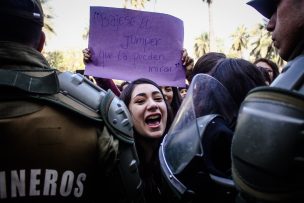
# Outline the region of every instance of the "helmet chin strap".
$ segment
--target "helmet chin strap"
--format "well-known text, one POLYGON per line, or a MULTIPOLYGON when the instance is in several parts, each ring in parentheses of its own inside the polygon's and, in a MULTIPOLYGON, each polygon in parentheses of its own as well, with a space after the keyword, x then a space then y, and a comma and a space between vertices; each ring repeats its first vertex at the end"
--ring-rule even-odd
POLYGON ((216 175, 209 174, 211 179, 218 184, 224 187, 229 188, 233 188, 231 189, 235 188, 235 185, 233 180, 231 179, 225 178, 218 176, 214 176, 216 175))
POLYGON ((302 36, 300 38, 301 40, 293 50, 289 58, 288 57, 288 61, 290 61, 294 59, 298 56, 302 54, 304 54, 304 40, 302 36))
POLYGON ((38 44, 37 49, 39 52, 43 52, 42 51, 44 47, 46 37, 44 32, 42 30, 41 33, 40 39, 38 44))
POLYGON ((297 92, 303 95, 304 95, 303 79, 304 75, 304 71, 303 67, 304 61, 304 56, 300 55, 293 60, 289 62, 283 70, 281 74, 274 80, 270 86, 270 87, 274 87, 286 90, 292 92, 297 92))

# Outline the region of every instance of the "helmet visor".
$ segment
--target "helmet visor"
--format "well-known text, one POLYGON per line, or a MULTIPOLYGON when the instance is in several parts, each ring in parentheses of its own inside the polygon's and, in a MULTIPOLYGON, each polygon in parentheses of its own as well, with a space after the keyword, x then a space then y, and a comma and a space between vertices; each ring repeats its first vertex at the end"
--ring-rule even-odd
POLYGON ((206 74, 199 74, 194 77, 189 88, 186 96, 171 126, 171 127, 162 144, 163 155, 170 170, 174 174, 180 173, 189 163, 193 159, 195 155, 203 155, 203 151, 201 142, 203 135, 203 130, 206 126, 203 117, 207 115, 216 114, 221 114, 228 123, 232 123, 235 119, 237 115, 237 108, 227 89, 216 79, 206 74))

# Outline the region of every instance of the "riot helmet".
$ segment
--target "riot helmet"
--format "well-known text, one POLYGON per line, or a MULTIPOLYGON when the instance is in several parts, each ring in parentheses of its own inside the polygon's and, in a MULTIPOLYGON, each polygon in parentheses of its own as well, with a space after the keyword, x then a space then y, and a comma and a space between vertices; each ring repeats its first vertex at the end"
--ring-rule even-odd
POLYGON ((239 114, 236 128, 232 144, 232 170, 233 178, 243 197, 247 198, 254 202, 303 202, 304 200, 302 193, 304 189, 304 94, 304 57, 301 56, 288 63, 286 67, 280 75, 274 81, 270 87, 257 88, 251 91, 242 104, 239 114))
POLYGON ((278 0, 252 0, 246 3, 254 8, 265 17, 268 19, 270 19, 274 12, 275 14, 277 7, 277 6, 279 2, 278 0))
POLYGON ((189 88, 186 96, 168 132, 164 138, 159 151, 159 155, 161 168, 164 178, 172 190, 179 199, 191 199, 200 194, 202 191, 207 192, 211 184, 216 184, 228 191, 234 189, 234 184, 231 178, 222 177, 208 170, 204 155, 204 148, 202 143, 207 126, 213 119, 220 116, 228 123, 233 123, 237 115, 237 109, 234 101, 225 87, 217 80, 209 75, 203 74, 197 74, 193 79, 189 88))

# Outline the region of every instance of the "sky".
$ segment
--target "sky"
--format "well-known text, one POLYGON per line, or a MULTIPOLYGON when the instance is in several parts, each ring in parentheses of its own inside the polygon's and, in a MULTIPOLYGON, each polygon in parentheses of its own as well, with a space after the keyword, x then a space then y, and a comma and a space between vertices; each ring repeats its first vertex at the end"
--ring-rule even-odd
MULTIPOLYGON (((77 49, 85 49, 88 45, 87 40, 83 40, 82 36, 85 31, 85 27, 89 27, 89 10, 90 6, 104 6, 109 7, 122 8, 124 0, 49 0, 49 5, 52 9, 52 15, 54 16, 53 25, 56 35, 49 36, 45 47, 46 51, 77 49)), ((178 18, 184 22, 184 46, 188 51, 189 55, 193 57, 193 49, 195 38, 201 35, 201 33, 208 32, 208 8, 206 3, 201 0, 152 0, 145 5, 145 8, 141 10, 146 11, 169 14, 178 18)), ((236 30, 238 26, 244 25, 250 29, 259 23, 263 23, 263 17, 251 7, 246 4, 247 0, 213 0, 213 21, 215 38, 222 38, 227 47, 231 41, 231 34, 236 30)))

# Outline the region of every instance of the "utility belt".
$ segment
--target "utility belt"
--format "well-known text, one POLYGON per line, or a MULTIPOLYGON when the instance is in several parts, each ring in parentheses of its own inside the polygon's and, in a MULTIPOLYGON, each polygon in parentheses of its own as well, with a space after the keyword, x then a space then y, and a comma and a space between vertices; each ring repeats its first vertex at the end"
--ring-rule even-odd
POLYGON ((76 116, 80 116, 93 122, 98 123, 102 127, 106 126, 111 135, 115 138, 119 140, 118 169, 120 173, 121 185, 129 199, 135 199, 140 196, 142 183, 139 176, 138 167, 139 161, 135 147, 133 135, 133 124, 127 108, 123 102, 111 91, 106 91, 96 85, 82 75, 69 72, 60 73, 50 69, 44 71, 48 72, 45 77, 35 77, 19 71, 0 69, 0 87, 7 89, 6 93, 0 95, 0 101, 18 100, 19 99, 46 103, 53 106, 67 110, 76 116))

